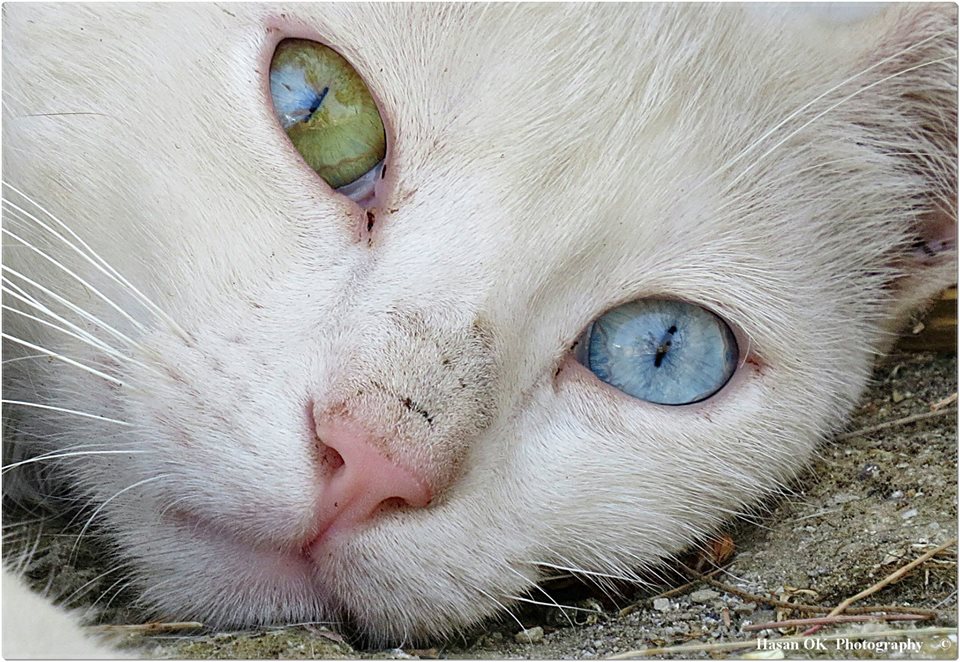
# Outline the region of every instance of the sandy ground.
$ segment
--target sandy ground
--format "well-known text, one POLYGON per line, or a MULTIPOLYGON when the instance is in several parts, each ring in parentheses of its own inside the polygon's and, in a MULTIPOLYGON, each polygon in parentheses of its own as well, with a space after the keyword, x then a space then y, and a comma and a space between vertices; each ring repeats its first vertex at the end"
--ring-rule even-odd
MULTIPOLYGON (((944 408, 945 415, 848 436, 822 448, 820 460, 800 479, 787 497, 767 504, 752 517, 730 524, 725 545, 734 556, 715 578, 720 584, 696 583, 689 586, 679 563, 666 568, 645 588, 625 586, 614 596, 563 577, 547 584, 551 599, 578 610, 528 606, 428 650, 369 650, 351 647, 346 637, 318 626, 299 626, 247 632, 197 632, 119 635, 117 641, 135 654, 162 657, 209 658, 530 658, 596 659, 660 647, 707 646, 707 651, 681 650, 667 657, 731 657, 928 658, 957 659, 957 571, 955 546, 925 562, 898 581, 853 605, 890 605, 934 612, 929 620, 832 625, 815 636, 843 634, 842 639, 809 640, 807 649, 787 638, 807 628, 791 627, 763 631, 763 641, 744 627, 790 618, 809 618, 819 614, 775 604, 770 600, 832 607, 957 535, 957 470, 956 403, 944 408), (882 634, 896 628, 898 636, 882 634), (659 595, 681 586, 670 596, 659 595)), ((77 609, 96 603, 100 622, 135 623, 143 621, 115 575, 106 574, 102 551, 90 543, 72 552, 75 527, 48 521, 7 529, 4 552, 10 560, 25 548, 34 548, 26 573, 39 590, 67 599, 77 609)), ((848 426, 853 431, 931 411, 930 406, 957 391, 957 357, 902 353, 888 358, 876 369, 874 386, 848 426)), ((5 511, 5 524, 31 516, 5 511)), ((530 597, 547 602, 542 592, 530 597)))

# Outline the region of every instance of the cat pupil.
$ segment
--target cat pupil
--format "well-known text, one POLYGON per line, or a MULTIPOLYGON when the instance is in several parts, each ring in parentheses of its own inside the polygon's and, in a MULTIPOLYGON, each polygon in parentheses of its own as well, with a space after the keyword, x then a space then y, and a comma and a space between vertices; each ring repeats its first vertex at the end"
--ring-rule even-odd
POLYGON ((663 343, 658 347, 654 363, 655 367, 660 367, 662 363, 663 359, 666 355, 670 347, 671 341, 667 341, 663 343))
MULTIPOLYGON (((655 367, 660 367, 672 344, 672 340, 668 339, 659 345, 656 354, 654 363, 655 367)), ((671 336, 676 333, 677 329, 676 325, 671 325, 667 331, 667 335, 671 336)))
POLYGON ((320 94, 315 97, 315 101, 309 106, 309 111, 308 115, 306 119, 309 120, 323 102, 326 96, 329 91, 329 87, 325 86, 320 93, 320 94))

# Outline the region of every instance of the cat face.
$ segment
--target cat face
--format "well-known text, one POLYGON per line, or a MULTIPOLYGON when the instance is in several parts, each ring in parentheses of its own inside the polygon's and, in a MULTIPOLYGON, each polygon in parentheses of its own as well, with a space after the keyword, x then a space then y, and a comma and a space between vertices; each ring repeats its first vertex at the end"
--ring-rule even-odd
POLYGON ((91 505, 92 523, 117 542, 148 602, 167 615, 224 625, 342 618, 375 638, 407 639, 451 632, 508 605, 557 567, 628 578, 681 549, 791 476, 856 402, 878 352, 903 313, 950 281, 955 256, 955 7, 902 6, 850 24, 774 8, 655 6, 106 6, 4 7, 4 302, 17 310, 4 318, 6 388, 15 400, 73 411, 12 407, 26 448, 64 455, 56 469, 91 505), (386 137, 384 171, 363 205, 332 189, 304 161, 277 121, 268 76, 278 43, 295 38, 329 45, 357 70, 380 112, 386 137), (733 336, 733 376, 707 399, 674 407, 639 399, 596 377, 575 347, 596 319, 624 304, 656 300, 688 303, 721 319, 733 336))

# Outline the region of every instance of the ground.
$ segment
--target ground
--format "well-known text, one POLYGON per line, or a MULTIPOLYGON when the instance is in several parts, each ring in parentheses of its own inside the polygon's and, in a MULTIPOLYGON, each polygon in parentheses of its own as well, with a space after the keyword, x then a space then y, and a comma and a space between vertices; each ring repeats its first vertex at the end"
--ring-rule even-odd
MULTIPOLYGON (((957 573, 955 544, 919 564, 900 580, 855 603, 847 613, 868 605, 895 605, 907 612, 932 611, 932 619, 911 621, 833 624, 804 640, 790 639, 810 625, 763 631, 764 640, 745 628, 752 624, 825 615, 783 607, 783 602, 831 607, 875 584, 892 572, 957 537, 957 402, 930 408, 957 392, 957 355, 895 354, 879 364, 872 387, 850 422, 847 433, 821 449, 820 457, 783 498, 768 502, 752 516, 731 524, 723 537, 710 546, 726 563, 711 582, 688 583, 693 576, 676 561, 650 579, 656 584, 642 588, 624 586, 613 596, 563 577, 546 585, 553 600, 578 610, 528 607, 429 649, 371 650, 351 647, 344 637, 318 626, 299 626, 238 633, 195 630, 135 634, 122 628, 116 640, 133 654, 180 658, 432 658, 598 658, 642 655, 641 649, 698 646, 656 656, 695 657, 919 657, 957 659, 957 573), (931 416, 911 423, 901 420, 918 413, 931 416), (902 631, 900 637, 882 634, 894 628, 902 631), (817 639, 843 632, 843 639, 817 639), (894 422, 874 432, 865 429, 894 422)), ((15 559, 18 548, 35 547, 25 573, 41 591, 69 598, 75 608, 97 602, 101 623, 137 623, 141 620, 117 578, 105 573, 100 551, 91 544, 72 551, 74 535, 47 520, 41 533, 35 523, 6 528, 4 554, 15 559)), ((708 572, 710 567, 702 553, 681 559, 708 572)), ((5 526, 18 516, 7 509, 5 526)), ((530 597, 547 602, 542 592, 530 597)))

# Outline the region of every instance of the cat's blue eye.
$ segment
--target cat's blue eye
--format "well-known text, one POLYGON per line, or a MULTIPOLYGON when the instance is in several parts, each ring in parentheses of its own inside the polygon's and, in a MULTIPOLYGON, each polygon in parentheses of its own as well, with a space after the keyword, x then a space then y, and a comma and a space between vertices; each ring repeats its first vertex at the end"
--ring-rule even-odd
POLYGON ((706 399, 721 389, 732 376, 736 368, 739 352, 733 332, 722 319, 701 307, 680 301, 649 299, 623 305, 604 314, 591 325, 578 345, 576 358, 603 381, 637 399, 659 404, 672 405, 690 404, 706 399))

